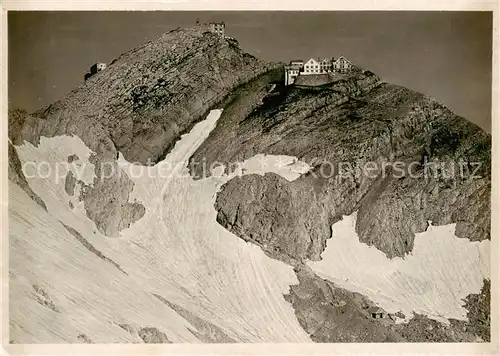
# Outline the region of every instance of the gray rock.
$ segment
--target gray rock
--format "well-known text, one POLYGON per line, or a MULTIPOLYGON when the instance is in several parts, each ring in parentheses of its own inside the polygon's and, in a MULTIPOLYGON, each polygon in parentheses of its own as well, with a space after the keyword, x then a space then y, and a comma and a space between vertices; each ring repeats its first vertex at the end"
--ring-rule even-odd
POLYGON ((27 181, 22 170, 22 166, 14 146, 10 141, 8 144, 8 160, 9 164, 8 169, 8 176, 9 180, 21 187, 28 195, 32 199, 45 210, 47 210, 45 202, 36 194, 32 190, 27 181))
POLYGON ((176 29, 123 54, 104 70, 95 75, 60 100, 33 114, 47 121, 52 130, 66 134, 76 133, 94 152, 100 138, 91 139, 94 130, 103 131, 111 141, 109 145, 122 153, 128 161, 152 164, 163 158, 183 133, 189 131, 194 124, 204 118, 210 109, 223 100, 235 87, 276 66, 264 62, 243 52, 240 48, 218 36, 198 28, 186 29, 176 29), (83 136, 84 127, 88 134, 83 136), (88 144, 95 140, 94 145, 88 144))
POLYGON ((206 320, 202 319, 185 309, 169 301, 157 294, 153 294, 154 296, 174 310, 182 317, 191 323, 196 329, 196 330, 189 329, 199 340, 205 343, 234 343, 235 341, 226 334, 223 330, 212 323, 206 320))
POLYGON ((243 239, 257 244, 272 256, 289 263, 291 258, 300 261, 308 257, 315 260, 320 260, 319 254, 323 251, 325 242, 330 233, 329 217, 324 215, 326 211, 317 200, 312 187, 306 185, 301 182, 290 183, 283 178, 273 173, 268 173, 263 178, 258 175, 250 175, 232 179, 226 184, 217 196, 215 207, 218 212, 217 221, 223 226, 243 239))
POLYGON ((79 157, 75 154, 68 156, 68 163, 71 163, 75 161, 79 160, 79 157))
POLYGON ((391 329, 386 320, 370 318, 362 306, 366 299, 360 295, 337 287, 331 283, 318 277, 305 265, 295 269, 299 284, 291 286, 289 294, 284 297, 293 305, 299 323, 315 342, 327 343, 336 342, 404 342, 405 340, 400 334, 391 329))
POLYGON ((171 343, 171 342, 165 334, 155 327, 145 327, 139 329, 138 333, 141 338, 144 342, 145 343, 171 343))
POLYGON ((45 307, 46 307, 57 313, 61 313, 59 309, 55 303, 46 291, 39 285, 33 285, 33 294, 37 302, 45 307))
MULTIPOLYGON (((292 304, 299 323, 315 342, 327 343, 334 342, 477 342, 479 338, 488 343, 490 339, 490 330, 489 281, 485 281, 481 293, 468 295, 464 306, 468 311, 468 321, 460 321, 451 319, 449 326, 417 313, 408 323, 396 324, 390 315, 381 319, 374 319, 368 314, 374 305, 372 301, 357 293, 350 292, 330 282, 319 277, 306 266, 300 265, 294 269, 300 284, 291 286, 289 294, 284 297, 292 304)), ((397 317, 405 317, 399 311, 397 317)))
POLYGON ((95 222, 100 232, 108 236, 116 236, 118 232, 128 227, 134 222, 140 219, 145 213, 145 208, 140 202, 129 202, 129 196, 133 190, 134 184, 124 172, 120 170, 116 161, 107 161, 108 164, 102 167, 97 156, 92 156, 91 161, 95 166, 95 175, 102 178, 95 178, 93 187, 85 185, 81 195, 85 205, 86 212, 88 217, 95 222), (111 169, 112 175, 108 171, 102 172, 107 169, 111 169))
POLYGON ((78 231, 71 227, 61 222, 61 223, 71 235, 75 237, 87 250, 95 255, 99 258, 109 263, 115 267, 122 273, 126 275, 128 275, 118 264, 111 259, 106 256, 100 251, 95 248, 90 242, 81 235, 78 231))
POLYGON ((177 29, 124 54, 117 59, 103 71, 93 76, 60 100, 31 115, 19 110, 10 110, 9 115, 9 137, 16 146, 26 140, 37 146, 40 136, 77 135, 95 154, 91 159, 96 167, 96 178, 93 185, 85 187, 82 195, 87 216, 95 222, 100 232, 108 236, 117 236, 119 232, 144 215, 145 210, 141 203, 128 203, 129 195, 133 188, 133 184, 126 174, 118 174, 116 159, 120 151, 128 161, 144 164, 153 164, 164 157, 183 133, 187 132, 236 87, 279 65, 265 63, 245 53, 232 41, 227 41, 214 34, 196 29, 177 29), (104 174, 105 167, 114 167, 111 175, 104 174))
POLYGON ((92 340, 84 334, 79 334, 77 337, 78 341, 82 343, 90 343, 88 344, 92 343, 92 340))
POLYGON ((491 287, 491 280, 484 280, 483 286, 479 294, 471 294, 465 298, 465 303, 464 307, 468 310, 467 315, 468 320, 467 325, 464 326, 465 330, 479 337, 486 342, 490 342, 491 338, 491 331, 490 327, 491 323, 491 311, 490 307, 491 293, 490 289, 491 287))
POLYGON ((73 196, 74 194, 74 192, 77 181, 72 172, 70 171, 68 171, 68 172, 65 179, 65 190, 68 195, 73 196))
MULTIPOLYGON (((246 159, 258 153, 293 155, 315 167, 313 171, 294 182, 281 181, 270 175, 242 178, 227 183, 218 195, 216 206, 220 223, 243 238, 259 244, 270 241, 277 250, 284 250, 298 261, 304 258, 317 260, 330 235, 329 226, 344 216, 358 210, 357 230, 361 241, 375 246, 389 257, 403 256, 412 250, 415 233, 425 231, 429 219, 435 224, 457 223, 457 236, 479 241, 489 238, 490 159, 491 137, 476 126, 456 116, 443 106, 431 99, 407 89, 387 84, 373 85, 377 79, 361 72, 356 79, 336 84, 329 88, 311 89, 287 88, 281 98, 276 98, 272 105, 256 107, 245 119, 236 122, 222 117, 211 138, 204 143, 191 159, 192 164, 203 159, 207 166, 216 161, 228 164, 246 159), (406 164, 435 159, 457 165, 459 161, 481 163, 478 179, 470 179, 470 175, 446 177, 442 171, 436 176, 414 178, 406 171, 400 176, 389 167, 384 174, 381 169, 370 176, 363 173, 362 168, 368 162, 377 162, 379 168, 385 163, 401 162, 406 164)), ((192 175, 198 175, 197 168, 192 168, 192 175)), ((239 103, 230 103, 230 109, 239 103)))

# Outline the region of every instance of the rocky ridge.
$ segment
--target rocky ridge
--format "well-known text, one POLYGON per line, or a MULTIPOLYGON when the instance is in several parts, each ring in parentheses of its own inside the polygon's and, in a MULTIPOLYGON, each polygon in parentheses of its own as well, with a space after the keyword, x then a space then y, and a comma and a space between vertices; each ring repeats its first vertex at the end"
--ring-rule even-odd
POLYGON ((417 314, 407 323, 395 323, 394 315, 388 316, 382 319, 372 319, 369 313, 370 309, 374 304, 367 298, 357 293, 353 293, 338 287, 334 284, 317 276, 306 266, 297 266, 295 270, 300 284, 291 287, 290 293, 284 297, 294 306, 298 321, 315 342, 464 342, 490 342, 489 328, 490 324, 490 283, 486 280, 480 293, 471 295, 464 301, 464 305, 468 312, 469 321, 462 321, 451 319, 449 325, 446 325, 421 315, 417 314))
POLYGON ((418 314, 407 324, 396 324, 390 320, 371 320, 360 301, 364 298, 340 288, 310 272, 304 261, 319 259, 331 234, 331 225, 344 216, 358 210, 357 232, 361 241, 375 246, 389 257, 404 256, 412 251, 415 234, 426 230, 430 219, 434 225, 456 223, 456 236, 478 241, 490 238, 491 136, 475 125, 454 114, 442 104, 420 93, 383 82, 373 73, 364 70, 342 80, 313 86, 302 85, 285 87, 276 83, 273 77, 262 77, 252 83, 252 90, 231 93, 233 100, 227 103, 216 128, 191 158, 191 175, 197 179, 211 174, 208 166, 217 162, 226 165, 226 169, 258 153, 292 155, 314 167, 312 171, 292 182, 272 173, 235 178, 224 185, 216 200, 217 222, 243 239, 259 246, 270 256, 294 266, 299 282, 286 297, 294 307, 298 320, 315 342, 398 341, 421 342, 464 342, 489 341, 489 281, 485 280, 482 292, 468 296, 464 306, 468 311, 468 322, 453 320, 447 326, 418 314), (368 162, 375 162, 378 169, 368 175, 359 169, 368 162), (342 305, 336 302, 336 296, 342 296, 342 305))
POLYGON ((199 177, 203 174, 196 162, 222 162, 228 166, 258 153, 294 155, 314 167, 313 171, 293 183, 271 174, 261 177, 248 176, 228 182, 218 196, 216 207, 220 223, 243 238, 258 243, 271 251, 286 250, 286 254, 299 261, 305 259, 318 260, 329 234, 329 227, 343 216, 359 210, 356 229, 362 241, 375 246, 389 257, 403 256, 412 250, 414 234, 425 230, 429 220, 439 225, 457 222, 456 235, 478 241, 489 238, 490 147, 492 138, 478 127, 457 116, 435 100, 402 87, 380 82, 374 74, 365 72, 349 80, 314 88, 283 88, 255 109, 247 109, 241 120, 222 121, 191 159, 192 174, 199 177), (369 162, 377 168, 367 174, 363 167, 369 162), (439 165, 431 166, 435 159, 439 165))
POLYGON ((31 115, 20 110, 9 110, 9 137, 14 145, 19 145, 25 140, 37 146, 40 136, 77 135, 94 153, 90 160, 96 167, 96 178, 93 186, 87 186, 83 189, 82 196, 88 216, 94 221, 101 232, 109 236, 116 236, 119 232, 144 215, 144 208, 140 202, 129 203, 129 197, 134 185, 125 173, 120 175, 116 160, 120 151, 128 161, 144 164, 153 164, 166 155, 178 139, 220 102, 236 87, 277 66, 260 60, 242 51, 234 40, 227 40, 200 28, 173 30, 122 55, 111 63, 106 69, 93 76, 60 100, 31 115))
MULTIPOLYGON (((361 71, 315 87, 283 87, 281 65, 266 63, 240 50, 235 41, 224 39, 201 29, 177 29, 122 55, 109 66, 59 101, 31 115, 21 111, 9 111, 9 179, 23 188, 33 200, 44 207, 44 202, 32 192, 22 173, 14 146, 26 140, 37 146, 41 136, 76 135, 95 153, 90 160, 96 167, 94 186, 85 186, 81 194, 87 214, 105 235, 114 236, 144 215, 144 206, 139 202, 128 202, 134 185, 126 174, 117 175, 102 170, 103 165, 117 172, 116 159, 120 151, 128 160, 151 165, 168 153, 178 139, 215 106, 225 108, 216 128, 190 159, 191 174, 198 179, 211 174, 205 168, 216 161, 229 165, 261 153, 297 156, 315 168, 293 183, 271 173, 264 176, 251 175, 230 180, 218 194, 215 206, 218 222, 241 238, 258 245, 270 256, 295 266, 299 285, 292 286, 286 298, 294 307, 298 320, 315 342, 383 341, 429 341, 432 330, 441 332, 433 341, 469 341, 479 334, 486 341, 489 336, 489 292, 487 280, 482 293, 467 298, 470 325, 454 324, 451 330, 419 316, 404 328, 369 320, 363 307, 363 297, 341 289, 313 274, 303 263, 307 259, 318 260, 331 233, 330 226, 343 215, 358 211, 357 231, 362 241, 375 246, 389 257, 402 256, 411 252, 415 233, 425 230, 429 219, 435 224, 457 223, 456 236, 478 240, 489 239, 490 156, 491 137, 476 126, 455 115, 441 104, 419 93, 383 82, 371 71, 361 71), (451 168, 437 168, 438 175, 426 180, 409 178, 411 171, 406 169, 401 177, 359 174, 358 168, 367 162, 415 162, 430 161, 435 158, 454 162, 463 158, 469 171, 465 178, 446 174, 451 168), (347 162, 349 169, 341 172, 324 165, 326 161, 334 167, 347 162), (478 179, 470 179, 475 162, 479 162, 478 179)), ((145 342, 171 342, 164 333, 151 326, 132 331, 145 342)), ((218 334, 217 338, 206 337, 206 342, 232 340, 215 328, 182 310, 184 314, 209 335, 218 334)), ((68 174, 66 181, 67 194, 74 193, 78 178, 68 174)), ((80 241, 87 249, 106 261, 112 263, 96 250, 80 241)), ((85 342, 90 342, 86 336, 79 336, 85 342)), ((68 163, 78 158, 69 156, 68 163)))

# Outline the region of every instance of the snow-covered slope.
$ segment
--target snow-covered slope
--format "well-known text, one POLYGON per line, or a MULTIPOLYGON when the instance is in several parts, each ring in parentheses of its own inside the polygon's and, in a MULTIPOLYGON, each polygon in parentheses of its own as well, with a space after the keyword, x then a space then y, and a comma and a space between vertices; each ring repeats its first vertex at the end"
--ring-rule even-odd
MULTIPOLYGON (((95 166, 91 161, 92 151, 76 136, 41 137, 38 147, 26 142, 16 149, 30 187, 46 204, 46 211, 15 184, 9 181, 10 289, 11 340, 22 343, 47 342, 306 342, 311 340, 297 320, 293 308, 283 297, 298 281, 292 267, 266 256, 258 246, 245 242, 218 224, 214 203, 220 187, 237 175, 275 173, 292 182, 311 168, 292 156, 257 155, 241 163, 233 173, 225 175, 223 166, 216 167, 206 179, 193 180, 187 169, 187 161, 215 127, 222 110, 213 110, 207 118, 182 137, 165 159, 154 166, 145 166, 129 163, 120 155, 117 166, 135 183, 129 200, 139 202, 146 207, 146 214, 115 238, 103 236, 87 216, 80 196, 87 186, 95 183, 95 166), (73 195, 68 193, 68 174, 74 177, 73 195)), ((429 226, 426 232, 417 234, 413 251, 403 258, 388 259, 380 250, 360 242, 355 230, 356 216, 355 212, 333 225, 331 238, 319 262, 308 262, 309 266, 320 276, 348 290, 361 293, 390 313, 401 311, 410 319, 415 312, 446 323, 449 318, 466 320, 463 297, 480 291, 484 278, 489 278, 490 240, 472 242, 454 235, 455 225, 429 226)))
MULTIPOLYGON (((153 329, 164 334, 163 342, 237 341, 252 342, 304 342, 311 341, 297 321, 291 306, 283 297, 290 285, 298 283, 292 267, 268 257, 255 245, 246 243, 217 224, 214 202, 217 189, 232 177, 221 174, 197 181, 191 179, 186 169, 187 160, 213 129, 221 111, 213 110, 207 119, 197 125, 179 141, 165 160, 152 167, 132 165, 120 157, 119 164, 135 183, 130 201, 137 199, 147 208, 144 217, 121 232, 120 238, 109 238, 100 234, 93 221, 87 217, 78 196, 83 185, 92 183, 94 167, 88 160, 91 153, 78 137, 61 136, 48 139, 42 138, 37 148, 27 142, 16 148, 21 162, 49 162, 59 169, 58 180, 52 175, 31 175, 26 169, 28 184, 47 204, 47 212, 29 198, 23 190, 11 182, 9 199, 11 340, 22 343, 39 342, 142 342, 153 329), (75 195, 69 196, 65 188, 65 177, 69 169, 78 181, 75 195), (68 156, 78 155, 77 160, 68 165, 68 156)), ((275 164, 271 167, 259 167, 255 158, 244 164, 241 174, 262 173, 266 168, 291 180, 308 170, 307 166, 295 163, 294 157, 270 157, 275 164)))
POLYGON ((345 217, 332 226, 332 238, 327 241, 327 246, 321 257, 321 261, 308 263, 311 268, 322 277, 348 290, 358 292, 368 297, 389 313, 403 312, 408 319, 415 313, 421 314, 448 324, 448 318, 467 320, 463 300, 467 295, 480 292, 485 278, 490 278, 490 240, 472 242, 455 236, 455 224, 433 226, 430 221, 426 231, 416 235, 414 250, 403 258, 398 257, 390 259, 378 249, 360 242, 355 230, 356 222, 356 213, 345 217))

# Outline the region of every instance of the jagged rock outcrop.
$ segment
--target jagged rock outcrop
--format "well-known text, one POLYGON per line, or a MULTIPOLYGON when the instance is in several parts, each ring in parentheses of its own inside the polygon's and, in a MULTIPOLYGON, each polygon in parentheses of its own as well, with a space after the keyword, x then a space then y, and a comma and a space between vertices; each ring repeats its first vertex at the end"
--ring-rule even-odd
MULTIPOLYGON (((216 199, 217 221, 242 239, 258 245, 270 256, 295 266, 299 282, 286 297, 294 307, 298 320, 315 342, 378 341, 455 342, 489 340, 489 305, 483 293, 466 297, 469 321, 450 320, 450 325, 445 325, 418 314, 407 324, 371 320, 357 301, 359 296, 344 290, 310 272, 304 264, 304 259, 319 260, 331 231, 331 225, 344 216, 358 210, 356 228, 361 241, 375 246, 389 257, 402 256, 412 251, 415 234, 426 230, 430 219, 434 225, 456 223, 455 235, 475 241, 490 239, 490 165, 491 136, 432 99, 408 89, 380 82, 372 72, 362 72, 348 80, 312 88, 278 86, 270 93, 260 90, 261 101, 248 102, 236 99, 225 107, 226 116, 222 116, 216 128, 191 159, 191 174, 198 178, 211 173, 201 169, 200 160, 208 167, 216 161, 229 166, 259 153, 292 155, 310 164, 314 169, 292 183, 273 173, 233 178, 223 186, 216 199), (367 172, 360 169, 368 162, 374 162, 377 169, 367 172), (342 296, 342 303, 336 302, 336 296, 342 296)), ((486 281, 483 292, 490 283, 486 281)))
POLYGON ((357 75, 363 70, 356 68, 353 72, 345 73, 340 73, 332 72, 319 74, 301 75, 297 76, 294 85, 295 87, 300 86, 321 86, 331 84, 337 82, 341 80, 347 80, 352 77, 357 75))
POLYGON ((116 150, 122 153, 127 160, 144 164, 153 163, 164 156, 181 135, 190 129, 194 123, 205 117, 208 111, 229 94, 232 89, 274 66, 244 52, 232 42, 199 28, 173 30, 160 37, 122 55, 103 70, 69 93, 62 99, 42 110, 38 111, 35 115, 50 122, 54 126, 62 126, 57 130, 67 132, 74 128, 70 125, 84 125, 89 128, 91 122, 96 121, 108 135, 116 150))
POLYGON ((180 315, 187 320, 196 327, 196 331, 191 329, 191 331, 197 338, 203 342, 208 343, 232 343, 236 342, 232 339, 222 330, 220 328, 206 320, 201 319, 187 310, 167 300, 159 295, 154 294, 155 297, 167 305, 174 310, 180 315))
MULTIPOLYGON (((293 306, 298 320, 314 341, 323 343, 338 342, 474 342, 490 340, 490 308, 489 304, 490 296, 490 283, 486 279, 480 294, 470 294, 465 300, 464 306, 468 312, 468 321, 450 319, 448 325, 426 317, 417 313, 408 323, 395 323, 395 315, 385 314, 383 319, 374 319, 370 314, 370 309, 373 305, 372 301, 360 294, 351 292, 339 287, 332 283, 319 277, 306 266, 301 265, 295 268, 295 272, 299 281, 298 285, 291 286, 290 291, 285 297, 293 306)), ((396 315, 401 318, 405 315, 396 315)))
POLYGON ((226 40, 201 28, 177 29, 120 56, 104 70, 93 76, 60 100, 31 115, 18 110, 9 112, 9 136, 15 146, 26 140, 36 145, 41 136, 76 135, 95 153, 90 160, 95 166, 96 177, 93 186, 85 186, 81 191, 88 217, 94 221, 101 232, 109 236, 116 236, 118 232, 143 216, 144 208, 140 202, 129 203, 129 195, 134 185, 126 174, 117 174, 120 170, 115 161, 120 151, 128 161, 151 164, 164 157, 183 133, 187 132, 197 122, 206 116, 207 112, 223 99, 236 87, 279 65, 266 63, 242 51, 235 41, 226 40))
POLYGON ((468 295, 464 300, 464 306, 467 310, 468 321, 462 321, 451 319, 449 326, 429 319, 424 316, 417 314, 409 323, 405 324, 392 325, 391 329, 404 337, 409 342, 490 342, 491 338, 490 331, 490 321, 491 317, 490 304, 491 297, 490 290, 490 280, 485 280, 480 293, 468 295))
POLYGON ((8 160, 9 164, 8 169, 8 178, 13 182, 21 187, 28 195, 32 199, 36 202, 42 207, 47 210, 46 204, 44 202, 39 196, 34 193, 27 182, 23 171, 22 166, 14 146, 10 141, 8 144, 8 160))
POLYGON ((313 192, 314 188, 305 184, 292 185, 285 179, 273 173, 269 173, 263 178, 257 175, 251 175, 240 178, 234 178, 225 185, 223 190, 218 196, 215 207, 218 212, 217 221, 227 229, 245 240, 257 244, 270 255, 287 262, 289 258, 299 260, 309 256, 314 256, 318 259, 325 246, 326 237, 330 234, 329 216, 324 216, 328 211, 316 198, 313 192))
POLYGON ((330 282, 321 279, 306 267, 296 268, 299 285, 291 286, 290 293, 284 297, 293 305, 298 319, 302 326, 315 342, 403 342, 406 340, 401 335, 390 328, 389 323, 371 318, 367 310, 369 303, 363 296, 338 288, 330 282))
POLYGON ((145 343, 171 343, 171 342, 166 335, 166 334, 154 327, 145 327, 140 329, 138 333, 141 338, 144 342, 145 343))
POLYGON ((66 176, 65 181, 65 189, 66 193, 70 196, 73 196, 75 192, 75 188, 77 181, 72 172, 70 171, 69 171, 66 176))
POLYGON ((191 159, 192 175, 202 175, 197 162, 204 160, 207 166, 216 161, 226 164, 243 160, 257 153, 294 155, 314 167, 313 171, 294 182, 287 182, 269 174, 263 176, 247 176, 228 182, 219 193, 216 204, 219 222, 245 239, 264 245, 270 251, 283 251, 297 260, 307 259, 318 260, 330 231, 326 228, 343 216, 358 210, 357 230, 361 240, 382 250, 389 257, 402 256, 411 251, 415 233, 425 231, 429 219, 435 224, 457 223, 456 235, 474 240, 489 239, 490 149, 491 137, 478 127, 455 115, 441 104, 419 93, 394 85, 383 83, 371 72, 362 72, 330 85, 314 88, 284 87, 240 120, 226 121, 224 117, 212 134, 191 159), (432 167, 433 160, 438 160, 441 165, 432 167))

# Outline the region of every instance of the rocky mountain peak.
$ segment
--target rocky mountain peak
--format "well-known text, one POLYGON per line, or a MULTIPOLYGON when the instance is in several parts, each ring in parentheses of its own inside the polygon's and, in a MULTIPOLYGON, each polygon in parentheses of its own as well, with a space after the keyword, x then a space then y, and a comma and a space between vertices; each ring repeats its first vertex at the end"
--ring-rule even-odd
MULTIPOLYGON (((31 115, 13 110, 9 116, 9 136, 13 142, 21 143, 25 139, 36 145, 41 137, 52 137, 60 135, 77 135, 94 153, 91 162, 100 168, 106 164, 115 165, 119 151, 129 161, 147 165, 153 164, 166 155, 183 133, 188 131, 235 88, 279 65, 264 62, 243 51, 234 39, 226 39, 202 27, 183 29, 176 29, 125 53, 59 100, 45 108, 31 115)), ((94 185, 86 187, 82 192, 88 216, 95 221, 100 231, 107 235, 115 235, 145 213, 139 203, 130 204, 128 200, 133 184, 126 175, 109 176, 97 168, 94 185)))
MULTIPOLYGON (((301 77, 292 85, 284 85, 283 64, 265 62, 243 51, 236 41, 199 26, 186 29, 178 28, 125 53, 56 102, 35 113, 9 110, 9 178, 14 198, 8 202, 14 264, 14 295, 38 302, 29 304, 19 297, 14 313, 15 337, 25 341, 24 327, 30 324, 35 335, 46 324, 26 321, 34 315, 45 319, 52 311, 70 319, 58 319, 60 330, 36 337, 44 341, 74 340, 168 342, 223 341, 266 341, 269 335, 280 341, 386 341, 471 340, 489 337, 489 267, 477 272, 466 270, 485 261, 490 240, 491 136, 424 94, 384 82, 372 71, 360 69, 348 73, 301 77), (448 225, 438 251, 447 250, 446 241, 460 242, 479 251, 473 259, 456 260, 451 274, 425 273, 387 268, 387 275, 398 282, 383 290, 355 289, 346 275, 320 275, 313 262, 329 262, 339 249, 346 272, 359 272, 357 251, 367 251, 385 266, 408 262, 410 254, 424 250, 416 238, 440 225, 448 225), (425 295, 429 276, 440 280, 440 287, 459 286, 459 294, 446 293, 450 300, 466 301, 469 315, 446 326, 425 318, 435 312, 419 294, 425 295), (223 164, 227 174, 235 164, 257 156, 268 166, 267 155, 290 158, 294 164, 305 168, 292 181, 270 169, 236 176, 212 177, 211 166, 223 164), (400 303, 417 294, 416 303, 406 309, 419 312, 423 304, 427 313, 402 326, 394 322, 398 313, 375 309, 388 317, 377 321, 370 314, 371 298, 393 299, 391 292, 402 291, 400 303), (92 175, 80 176, 69 170, 57 180, 25 176, 21 166, 29 160, 92 167, 92 175), (125 168, 156 164, 161 161, 186 166, 188 158, 191 177, 131 177, 125 168), (462 159, 469 175, 448 172, 449 166, 436 168, 437 175, 414 177, 423 170, 422 163, 434 159, 454 165, 462 159), (86 315, 96 323, 71 323, 75 315, 86 315), (199 332, 174 330, 188 320, 199 332), (480 280, 486 286, 480 291, 477 283, 467 291, 463 285, 480 280), (375 165, 376 172, 365 172, 367 162, 375 165), (400 162, 403 166, 402 173, 394 174, 400 162), (447 285, 449 278, 459 283, 447 285), (31 314, 23 314, 27 305, 31 314)), ((427 261, 439 262, 440 271, 446 270, 449 254, 435 254, 427 261)))

